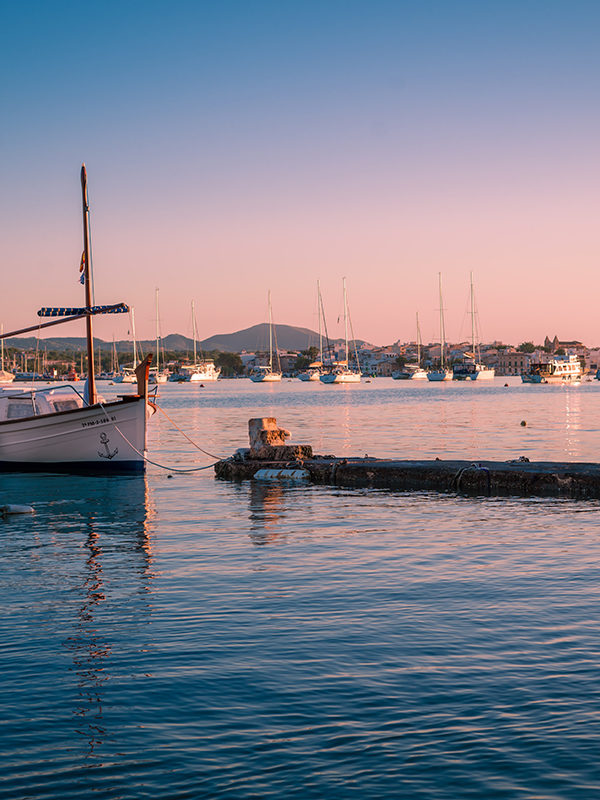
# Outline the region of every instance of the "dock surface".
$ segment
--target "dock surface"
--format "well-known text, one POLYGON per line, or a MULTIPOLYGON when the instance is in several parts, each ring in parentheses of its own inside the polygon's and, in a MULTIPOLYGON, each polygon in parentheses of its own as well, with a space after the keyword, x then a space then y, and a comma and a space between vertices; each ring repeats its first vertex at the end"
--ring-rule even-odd
POLYGON ((486 496, 561 497, 577 499, 600 498, 600 464, 592 463, 508 461, 434 460, 392 460, 372 458, 340 458, 329 456, 320 456, 292 461, 256 459, 238 454, 215 464, 215 474, 219 479, 236 480, 252 479, 259 470, 304 469, 311 483, 323 485, 384 488, 403 490, 428 490, 486 496))

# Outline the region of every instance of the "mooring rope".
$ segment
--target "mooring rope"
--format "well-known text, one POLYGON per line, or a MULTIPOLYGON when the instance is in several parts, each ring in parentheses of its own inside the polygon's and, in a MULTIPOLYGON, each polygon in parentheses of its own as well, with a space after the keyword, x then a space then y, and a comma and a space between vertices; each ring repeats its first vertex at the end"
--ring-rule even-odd
MULTIPOLYGON (((138 450, 128 438, 120 429, 117 424, 111 422, 112 426, 132 449, 136 453, 146 462, 167 471, 179 473, 188 473, 206 470, 212 468, 218 461, 223 460, 218 457, 208 453, 198 446, 180 429, 173 423, 184 436, 201 451, 211 457, 217 459, 214 463, 204 466, 192 468, 182 468, 165 465, 154 461, 148 458, 146 454, 138 450)), ((100 401, 98 404, 106 416, 109 417, 108 413, 100 401)), ((153 404, 155 409, 160 407, 157 404, 153 404)), ((170 418, 163 412, 168 419, 170 418)))
POLYGON ((217 461, 223 460, 223 458, 215 455, 203 449, 188 436, 169 416, 161 406, 157 405, 155 407, 164 414, 164 415, 175 428, 195 447, 200 451, 205 454, 217 461))

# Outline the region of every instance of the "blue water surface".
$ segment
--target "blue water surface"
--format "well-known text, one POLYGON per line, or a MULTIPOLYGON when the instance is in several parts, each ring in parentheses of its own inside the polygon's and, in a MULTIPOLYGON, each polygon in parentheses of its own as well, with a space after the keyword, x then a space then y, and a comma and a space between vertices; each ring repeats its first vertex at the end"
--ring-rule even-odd
MULTIPOLYGON (((145 478, 3 474, 0 484, 0 503, 30 503, 35 514, 1 518, 0 631, 0 798, 316 798, 594 798, 600 794, 600 503, 542 499, 483 498, 215 480, 211 469, 185 475, 151 465, 145 478)), ((288 383, 267 387, 234 380, 203 387, 172 385, 161 388, 161 403, 173 422, 205 450, 220 456, 246 444, 247 418, 273 414, 297 441, 312 442, 318 452, 401 457, 532 458, 597 461, 600 385, 528 387, 498 378, 490 385, 406 385, 382 379, 350 388, 288 383)), ((149 440, 152 459, 166 466, 210 466, 211 458, 192 446, 162 413, 152 419, 149 440)))

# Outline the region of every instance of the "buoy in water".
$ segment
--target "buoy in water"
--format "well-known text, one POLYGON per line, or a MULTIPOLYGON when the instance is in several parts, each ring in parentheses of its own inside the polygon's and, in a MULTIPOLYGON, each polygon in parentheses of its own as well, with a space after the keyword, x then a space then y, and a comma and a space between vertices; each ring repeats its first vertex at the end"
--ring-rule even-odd
POLYGON ((0 507, 0 511, 3 515, 22 514, 34 513, 34 509, 30 506, 24 505, 8 504, 0 507))
POLYGON ((520 424, 523 427, 525 427, 527 424, 525 420, 522 420, 520 424))

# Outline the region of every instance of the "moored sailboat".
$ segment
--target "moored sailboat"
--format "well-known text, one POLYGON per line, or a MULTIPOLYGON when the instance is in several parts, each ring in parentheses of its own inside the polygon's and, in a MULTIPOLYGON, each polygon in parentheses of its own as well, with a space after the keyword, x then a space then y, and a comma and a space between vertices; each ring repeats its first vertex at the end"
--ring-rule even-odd
POLYGON ((138 392, 107 403, 96 392, 92 322, 92 317, 98 314, 128 312, 126 304, 97 306, 92 304, 91 283, 90 225, 86 170, 84 164, 81 170, 83 208, 84 246, 81 267, 85 289, 85 306, 78 308, 42 308, 37 315, 62 318, 0 335, 4 338, 79 319, 86 319, 88 374, 84 396, 73 386, 38 390, 29 388, 23 391, 8 389, 0 390, 0 469, 14 471, 32 470, 80 472, 85 471, 119 472, 144 470, 146 455, 146 423, 155 408, 148 400, 147 379, 151 355, 137 369, 138 392))
POLYGON ((269 290, 268 295, 268 315, 269 337, 269 361, 268 365, 259 365, 254 367, 249 376, 253 382, 280 382, 282 378, 282 374, 280 366, 278 349, 275 342, 275 352, 273 349, 273 342, 274 338, 273 329, 271 299, 271 293, 269 290), (277 369, 274 369, 274 354, 277 365, 277 369))
MULTIPOLYGON (((5 370, 4 355, 4 341, 3 337, 0 341, 0 383, 5 384, 13 382, 15 377, 14 373, 5 370)), ((4 327, 2 324, 0 327, 0 333, 3 334, 4 332, 4 327)))
POLYGON ((319 360, 309 364, 306 370, 298 374, 298 378, 302 381, 307 382, 315 382, 319 381, 323 364, 323 352, 322 329, 322 300, 320 290, 320 281, 317 281, 317 304, 318 324, 319 346, 319 360))
POLYGON ((332 362, 320 376, 320 380, 326 384, 357 383, 361 381, 361 373, 358 355, 356 348, 356 341, 352 331, 354 350, 356 361, 356 370, 349 367, 349 351, 348 326, 352 327, 349 314, 346 285, 346 279, 343 277, 344 330, 345 334, 345 359, 332 362))
POLYGON ((452 371, 446 365, 446 360, 445 351, 446 347, 445 336, 445 328, 442 289, 441 271, 438 275, 439 280, 440 326, 440 362, 438 367, 428 370, 427 375, 427 380, 434 382, 452 380, 452 371))
POLYGON ((396 380, 416 380, 427 379, 427 372, 421 367, 421 352, 422 344, 418 312, 416 312, 417 347, 417 362, 407 362, 402 369, 392 372, 392 378, 396 380))
POLYGON ((161 368, 160 364, 161 356, 160 328, 159 313, 159 289, 156 287, 155 294, 155 325, 156 347, 156 365, 151 367, 149 373, 149 384, 162 384, 167 382, 169 376, 169 372, 161 368))
POLYGON ((472 271, 470 274, 470 304, 471 326, 471 353, 467 354, 463 363, 455 364, 453 368, 453 378, 456 380, 492 380, 495 376, 495 370, 482 364, 479 349, 479 345, 476 339, 476 316, 474 299, 473 276, 472 271))

